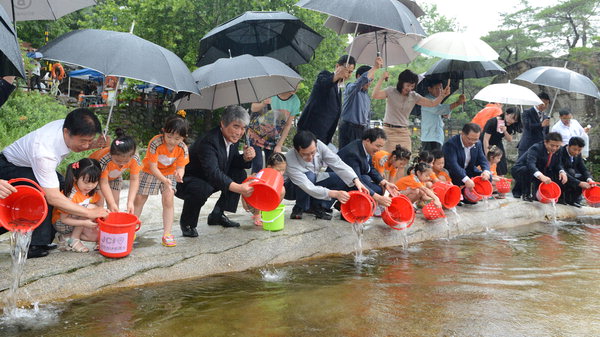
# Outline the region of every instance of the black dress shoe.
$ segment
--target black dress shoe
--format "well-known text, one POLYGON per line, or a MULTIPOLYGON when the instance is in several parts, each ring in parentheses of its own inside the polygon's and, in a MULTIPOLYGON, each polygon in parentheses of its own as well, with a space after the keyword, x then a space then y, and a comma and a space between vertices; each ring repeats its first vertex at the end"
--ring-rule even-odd
POLYGON ((326 211, 326 209, 320 206, 314 206, 310 208, 310 213, 314 214, 317 219, 330 220, 332 219, 332 215, 326 211))
POLYGON ((582 205, 576 202, 572 202, 568 204, 577 208, 581 208, 582 206, 582 205))
POLYGON ((302 219, 303 210, 300 207, 294 206, 291 213, 290 219, 292 219, 297 220, 302 219))
POLYGON ((197 231, 195 227, 187 226, 181 226, 182 234, 185 237, 198 237, 198 235, 197 231))
POLYGON ((476 202, 474 202, 469 200, 465 198, 466 199, 462 200, 462 203, 468 205, 473 205, 478 203, 476 202))
POLYGON ((40 246, 42 249, 49 251, 49 250, 53 250, 59 247, 58 246, 58 245, 54 243, 51 243, 51 244, 40 246))
POLYGON ((45 249, 43 248, 44 246, 33 245, 29 247, 28 254, 27 258, 37 258, 46 256, 50 253, 45 249))
POLYGON ((523 195, 522 198, 522 200, 530 202, 533 202, 534 200, 534 198, 530 195, 523 195))
POLYGON ((218 225, 228 228, 234 227, 238 227, 241 225, 240 224, 236 222, 231 220, 226 216, 223 214, 219 214, 221 215, 211 213, 208 217, 207 222, 209 226, 213 226, 218 225))

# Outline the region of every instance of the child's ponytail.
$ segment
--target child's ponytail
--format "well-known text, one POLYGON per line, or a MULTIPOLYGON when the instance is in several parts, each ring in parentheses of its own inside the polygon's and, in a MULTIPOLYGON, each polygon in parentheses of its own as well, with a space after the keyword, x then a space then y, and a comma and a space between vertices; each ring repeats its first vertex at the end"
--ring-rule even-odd
MULTIPOLYGON (((89 158, 84 158, 67 166, 65 178, 65 187, 62 193, 68 198, 70 195, 72 190, 76 183, 79 178, 84 177, 86 182, 98 182, 102 171, 100 164, 97 160, 89 158)), ((90 197, 94 195, 96 191, 94 190, 89 193, 90 197)))

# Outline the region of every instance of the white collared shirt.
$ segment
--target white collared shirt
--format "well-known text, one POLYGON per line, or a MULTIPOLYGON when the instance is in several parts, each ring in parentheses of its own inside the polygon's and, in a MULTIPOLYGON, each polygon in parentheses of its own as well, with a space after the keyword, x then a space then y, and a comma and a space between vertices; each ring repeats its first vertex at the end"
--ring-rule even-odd
POLYGON ((464 143, 463 143, 461 135, 460 138, 461 144, 465 153, 465 161, 463 167, 465 170, 466 168, 470 162, 471 158, 470 150, 476 145, 474 144, 469 147, 465 147, 464 143))
POLYGON ((229 142, 224 136, 223 139, 225 144, 227 157, 227 158, 229 157, 229 153, 231 145, 233 145, 233 143, 229 142))
POLYGON ((64 120, 58 120, 49 123, 38 129, 24 136, 5 148, 2 152, 10 163, 22 167, 31 167, 38 183, 44 188, 59 188, 60 186, 56 171, 57 167, 60 163, 71 151, 67 146, 64 140, 63 131, 64 120))
POLYGON ((367 164, 368 169, 367 173, 371 172, 370 171, 371 156, 369 154, 364 146, 364 142, 363 144, 361 140, 361 144, 366 155, 367 161, 368 166, 367 164))

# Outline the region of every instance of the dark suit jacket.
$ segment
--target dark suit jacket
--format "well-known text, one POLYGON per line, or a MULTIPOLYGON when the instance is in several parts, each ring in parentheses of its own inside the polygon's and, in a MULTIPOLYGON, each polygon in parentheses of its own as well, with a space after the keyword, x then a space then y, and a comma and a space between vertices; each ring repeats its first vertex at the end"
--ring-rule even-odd
POLYGON ((311 94, 299 119, 297 125, 299 130, 306 130, 310 131, 320 140, 326 145, 330 143, 337 127, 341 112, 341 93, 338 87, 338 83, 333 82, 334 73, 327 71, 322 71, 318 76, 312 88, 311 94))
MULTIPOLYGON (((341 158, 342 161, 352 168, 359 178, 362 176, 369 176, 375 184, 379 184, 384 179, 373 166, 372 159, 369 159, 362 144, 362 140, 358 139, 353 141, 338 151, 337 155, 341 158)), ((371 190, 370 190, 371 194, 375 193, 371 190)), ((365 187, 369 188, 366 184, 365 187)))
POLYGON ((8 99, 8 98, 12 92, 13 91, 14 91, 16 87, 5 80, 1 78, 0 79, 0 108, 8 99))
MULTIPOLYGON (((549 165, 547 167, 548 153, 543 142, 539 142, 530 147, 525 154, 518 159, 514 166, 514 170, 517 170, 523 167, 527 167, 530 176, 526 177, 527 179, 531 179, 536 171, 540 171, 545 175, 554 179, 558 177, 559 172, 564 169, 561 163, 559 152, 553 154, 549 165)), ((519 179, 519 176, 514 178, 519 179)))
POLYGON ((546 128, 542 127, 540 118, 534 106, 529 109, 524 111, 521 118, 522 118, 523 131, 521 139, 518 146, 519 150, 522 152, 526 151, 533 145, 544 140, 544 134, 548 132, 546 128))
POLYGON ((470 150, 471 159, 466 168, 464 168, 465 158, 466 160, 465 154, 459 134, 452 137, 443 145, 443 149, 445 161, 445 168, 447 169, 454 185, 464 185, 462 179, 466 176, 473 177, 479 175, 484 171, 490 169, 489 163, 486 158, 483 152, 483 147, 481 141, 478 141, 470 150), (482 169, 477 168, 478 166, 482 169))
POLYGON ((238 151, 238 143, 230 145, 229 156, 227 155, 224 138, 219 127, 217 127, 208 132, 203 138, 197 139, 189 149, 190 161, 186 167, 185 176, 192 176, 200 178, 207 182, 217 190, 227 190, 229 186, 233 181, 228 175, 229 169, 236 168, 241 169, 250 168, 251 162, 245 162, 242 155, 238 151))
POLYGON ((577 187, 580 182, 586 182, 588 178, 591 178, 591 175, 584 162, 581 155, 574 157, 572 162, 567 149, 568 145, 564 145, 558 152, 561 164, 567 175, 568 180, 567 184, 573 187, 577 187), (581 174, 582 175, 578 178, 575 177, 575 173, 581 174))

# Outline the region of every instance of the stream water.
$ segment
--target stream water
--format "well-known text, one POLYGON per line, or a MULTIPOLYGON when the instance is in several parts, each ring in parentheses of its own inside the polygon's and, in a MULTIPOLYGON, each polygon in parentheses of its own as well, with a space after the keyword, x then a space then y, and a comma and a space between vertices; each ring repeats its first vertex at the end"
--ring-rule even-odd
POLYGON ((29 320, 31 324, 4 322, 0 325, 0 336, 325 336, 591 336, 600 334, 600 276, 600 226, 559 221, 555 224, 540 224, 508 230, 500 230, 411 245, 407 248, 365 251, 358 268, 354 255, 307 261, 163 285, 112 292, 68 302, 41 306, 40 310, 55 314, 29 320))

